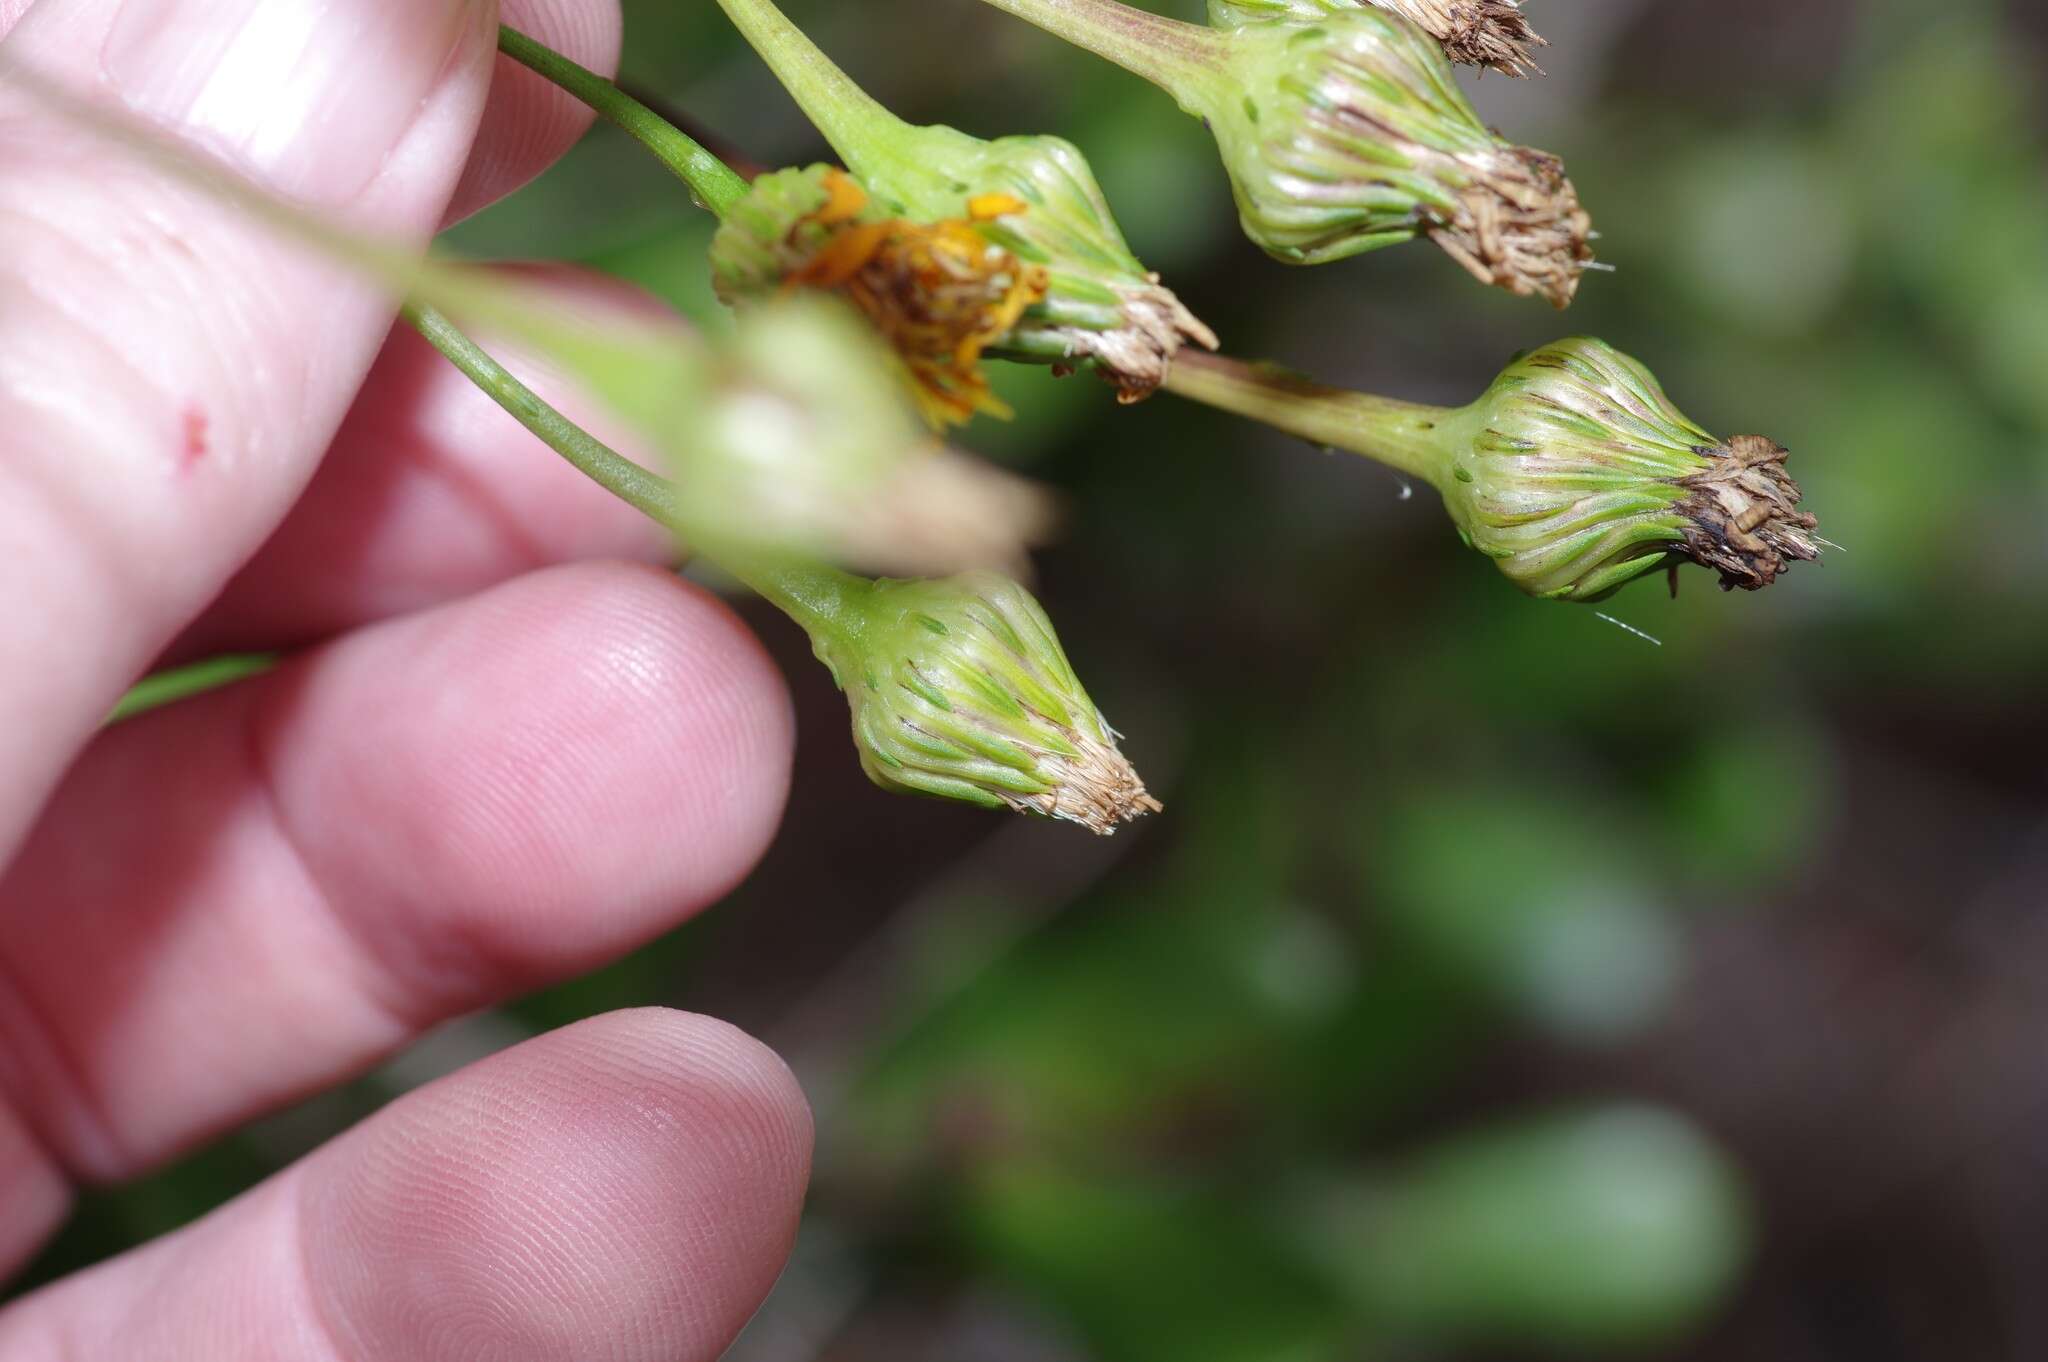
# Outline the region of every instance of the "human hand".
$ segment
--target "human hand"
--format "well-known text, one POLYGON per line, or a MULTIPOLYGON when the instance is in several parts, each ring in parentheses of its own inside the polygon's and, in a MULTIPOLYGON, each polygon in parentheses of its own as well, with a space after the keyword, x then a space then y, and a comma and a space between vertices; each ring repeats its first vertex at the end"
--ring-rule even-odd
MULTIPOLYGON (((360 1071, 438 1021, 615 956, 719 896, 756 860, 780 815, 793 737, 780 678, 729 612, 667 574, 615 560, 659 558, 663 537, 527 437, 409 333, 386 339, 392 300, 128 160, 0 86, 0 737, 0 1274, 18 1267, 63 1216, 68 1184, 125 1178, 243 1120, 360 1071), (102 731, 112 701, 155 660, 222 647, 312 645, 275 672, 102 731)), ((752 1040, 707 1019, 646 1010, 597 1018, 520 1046, 423 1089, 187 1230, 0 1309, 0 1357, 234 1358, 715 1358, 762 1297, 787 1252, 808 1167, 810 1118, 786 1069, 752 1040)), ((494 4, 470 0, 0 0, 7 57, 203 142, 270 187, 352 227, 413 240, 525 180, 562 151, 584 125, 573 104, 493 57, 494 4)), ((505 19, 600 70, 617 56, 613 0, 505 0, 505 19)), ((550 287, 620 303, 617 286, 551 271, 550 287)))

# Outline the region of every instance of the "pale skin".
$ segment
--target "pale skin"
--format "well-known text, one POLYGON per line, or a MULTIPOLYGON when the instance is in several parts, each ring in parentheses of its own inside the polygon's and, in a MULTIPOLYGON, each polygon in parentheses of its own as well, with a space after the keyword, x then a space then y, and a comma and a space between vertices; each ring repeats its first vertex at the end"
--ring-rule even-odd
MULTIPOLYGON (((439 1021, 595 966, 672 927, 737 883, 772 838, 787 788, 793 730, 782 680, 726 608, 654 567, 668 547, 648 524, 570 471, 392 321, 393 300, 105 148, 0 81, 0 875, 0 1276, 19 1268, 62 1222, 74 1187, 131 1178, 245 1121, 367 1069, 439 1021), (230 646, 294 649, 282 669, 107 730, 100 721, 127 684, 157 662, 230 646)), ((598 1017, 500 1053, 418 1091, 187 1230, 0 1308, 0 1357, 333 1361, 379 1358, 711 1362, 758 1304, 787 1256, 808 1170, 812 1127, 801 1091, 771 1052, 719 1021, 652 1009, 598 1017)), ((202 142, 269 187, 355 226, 415 240, 525 181, 570 145, 586 115, 494 56, 499 17, 595 69, 610 70, 620 39, 612 1, 454 0, 0 0, 5 56, 202 142)), ((551 288, 644 309, 614 284, 549 270, 551 288)), ((536 373, 536 385, 575 415, 589 406, 536 373)))

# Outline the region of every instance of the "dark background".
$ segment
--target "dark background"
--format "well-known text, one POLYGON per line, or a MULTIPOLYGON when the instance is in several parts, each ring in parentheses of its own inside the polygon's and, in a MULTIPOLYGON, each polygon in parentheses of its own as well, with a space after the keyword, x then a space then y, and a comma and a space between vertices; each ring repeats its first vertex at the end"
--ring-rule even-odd
MULTIPOLYGON (((1617 272, 1590 279, 1569 317, 1480 287, 1421 244, 1302 272, 1244 244, 1205 134, 1153 89, 969 0, 788 0, 790 14, 899 113, 976 132, 1059 131, 1087 151, 1136 250, 1242 355, 1274 357, 1330 381, 1447 405, 1471 399, 1514 350, 1583 331, 1638 355, 1707 429, 1778 438, 1837 552, 1759 595, 1725 596, 1693 571, 1674 602, 1652 578, 1603 607, 1654 644, 1579 608, 1528 601, 1457 541, 1428 490, 1166 397, 1123 411, 1095 381, 1007 370, 1017 421, 973 426, 962 441, 1062 488, 1073 515, 1039 582, 1075 663, 1168 811, 1114 838, 881 795, 857 771, 840 701, 792 626, 747 606, 794 681, 803 738, 790 819, 766 864, 727 905, 601 975, 451 1028, 377 1076, 244 1133, 145 1184, 94 1198, 39 1271, 84 1263, 198 1214, 415 1082, 535 1031, 602 1009, 657 1001, 732 1018, 789 1057, 819 1114, 818 1178, 797 1260, 734 1354, 736 1362, 1251 1362, 1619 1355, 1770 1362, 2048 1358, 2048 777, 2048 179, 2041 94, 2048 8, 2032 0, 1534 0, 1546 80, 1476 82, 1479 108, 1511 136, 1565 155, 1617 272)), ((601 130, 540 184, 456 234, 466 252, 579 259, 636 278, 706 317, 705 220, 626 139, 601 130)), ((816 160, 824 148, 706 0, 630 0, 626 80, 766 165, 816 160)))

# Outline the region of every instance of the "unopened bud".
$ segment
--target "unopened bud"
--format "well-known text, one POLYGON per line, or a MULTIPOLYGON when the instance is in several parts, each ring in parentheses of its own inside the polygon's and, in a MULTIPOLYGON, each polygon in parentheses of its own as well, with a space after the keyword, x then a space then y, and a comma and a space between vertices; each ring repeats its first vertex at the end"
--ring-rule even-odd
POLYGON ((864 771, 883 788, 1023 811, 1074 822, 1106 836, 1124 822, 1161 808, 1117 747, 1117 736, 1104 721, 1075 675, 1042 608, 1022 586, 998 573, 976 572, 938 580, 881 580, 848 588, 835 612, 836 627, 813 628, 814 645, 850 700, 855 742, 864 771))
POLYGON ((1438 42, 1406 20, 1371 7, 1334 10, 1315 23, 1252 23, 1227 32, 1220 75, 1182 82, 1181 103, 1205 117, 1220 147, 1248 236, 1276 257, 1292 263, 1319 264, 1426 235, 1480 281, 1567 307, 1590 258, 1590 219, 1556 156, 1504 142, 1485 126, 1458 87, 1438 42))
POLYGON ((1819 557, 1815 516, 1797 511, 1801 491, 1785 470, 1786 449, 1759 435, 1715 439, 1678 412, 1645 366, 1596 339, 1574 338, 1543 347, 1515 360, 1480 400, 1446 420, 1448 466, 1437 482, 1461 534, 1526 592, 1543 597, 1595 601, 1640 575, 1686 559, 1716 570, 1725 589, 1768 587, 1791 563, 1819 557))

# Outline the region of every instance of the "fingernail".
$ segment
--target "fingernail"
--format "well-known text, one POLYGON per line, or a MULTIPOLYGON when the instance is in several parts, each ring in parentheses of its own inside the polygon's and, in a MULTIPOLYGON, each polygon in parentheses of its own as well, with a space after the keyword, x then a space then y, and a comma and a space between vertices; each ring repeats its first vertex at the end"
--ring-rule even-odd
POLYGON ((282 193, 314 202, 343 203, 361 192, 379 172, 449 68, 450 59, 478 21, 479 0, 210 0, 127 0, 118 14, 102 56, 103 68, 122 98, 140 114, 198 137, 282 193))

